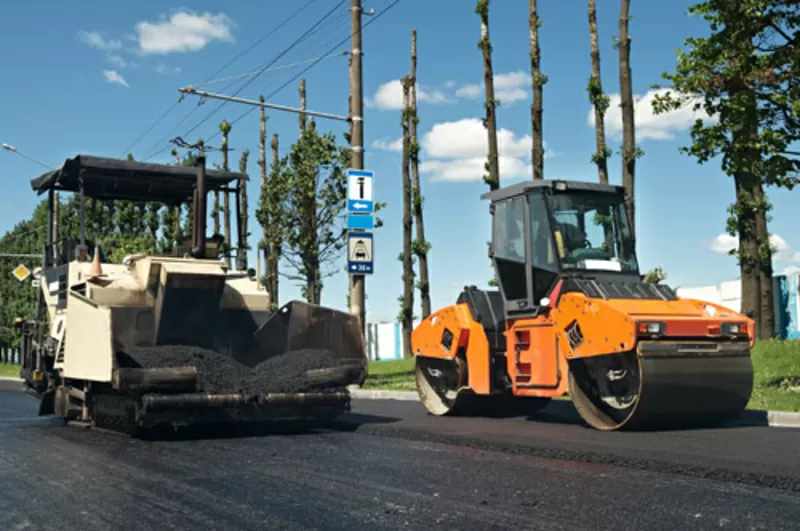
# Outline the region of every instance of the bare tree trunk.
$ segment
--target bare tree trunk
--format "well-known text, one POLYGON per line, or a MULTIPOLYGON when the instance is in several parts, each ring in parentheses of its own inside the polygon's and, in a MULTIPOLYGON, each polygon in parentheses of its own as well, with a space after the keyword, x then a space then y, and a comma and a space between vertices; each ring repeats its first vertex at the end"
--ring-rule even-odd
POLYGON ((619 67, 620 89, 623 138, 623 147, 622 182, 625 193, 625 201, 628 212, 630 226, 633 242, 633 248, 636 249, 635 240, 636 236, 635 225, 635 173, 636 151, 634 113, 630 61, 630 39, 628 29, 630 6, 630 0, 621 0, 621 7, 619 23, 619 67))
MULTIPOLYGON (((265 256, 267 264, 267 287, 270 293, 270 298, 277 304, 279 300, 279 263, 281 252, 281 244, 276 231, 271 231, 276 233, 276 237, 269 239, 265 256)), ((273 179, 279 178, 277 173, 280 169, 279 152, 279 137, 276 132, 273 136, 271 141, 272 157, 273 179)), ((274 200, 273 194, 270 194, 268 201, 270 202, 274 200)))
MULTIPOLYGON (((270 279, 270 244, 268 235, 269 227, 272 222, 269 215, 269 211, 267 207, 269 199, 266 156, 266 130, 267 118, 263 105, 259 111, 260 126, 259 137, 259 156, 260 178, 260 198, 259 221, 262 228, 262 237, 258 246, 257 253, 263 254, 264 272, 259 268, 257 274, 260 279, 263 272, 265 280, 265 288, 269 294, 272 301, 274 301, 274 294, 270 291, 272 287, 270 279)), ((259 99, 261 103, 265 102, 263 94, 259 99)))
MULTIPOLYGON (((758 245, 755 227, 755 215, 750 209, 740 208, 737 218, 737 230, 739 238, 739 247, 738 251, 739 257, 741 292, 741 303, 740 312, 757 321, 756 332, 758 336, 759 291, 758 287, 757 254, 758 245)), ((738 205, 752 204, 754 197, 753 188, 748 175, 736 174, 734 178, 736 190, 736 200, 738 205)))
POLYGON ((589 99, 594 109, 596 145, 596 151, 591 160, 597 165, 600 184, 609 184, 607 161, 610 154, 606 145, 604 120, 606 111, 609 105, 609 98, 603 93, 601 77, 601 73, 595 0, 589 0, 588 4, 592 71, 588 87, 589 99))
POLYGON ((425 238, 423 215, 423 201, 419 173, 419 157, 420 147, 417 136, 418 114, 416 87, 417 79, 416 75, 417 67, 417 31, 412 30, 410 92, 409 146, 410 152, 410 166, 412 185, 412 203, 416 233, 416 239, 413 245, 413 249, 418 259, 419 271, 419 281, 418 285, 420 292, 421 308, 423 320, 431 314, 430 287, 428 264, 428 253, 431 247, 425 238))
MULTIPOLYGON (((241 216, 237 223, 237 228, 240 236, 239 241, 247 248, 249 215, 248 206, 247 179, 243 177, 240 186, 240 194, 241 216)), ((249 155, 249 150, 245 149, 242 153, 239 165, 239 169, 241 173, 246 174, 249 155)), ((238 252, 244 257, 242 261, 245 272, 248 268, 248 251, 245 247, 238 252)))
MULTIPOLYGON (((300 109, 304 111, 306 110, 307 99, 306 94, 306 80, 301 78, 300 83, 299 91, 300 101, 300 109)), ((301 112, 298 119, 300 132, 301 134, 306 131, 306 114, 301 112)))
MULTIPOLYGON (((755 236, 759 251, 758 273, 757 277, 758 283, 758 296, 759 304, 758 308, 757 335, 759 339, 771 339, 775 334, 774 295, 774 288, 772 280, 773 274, 773 269, 771 252, 765 254, 770 245, 766 214, 766 199, 760 179, 754 179, 754 191, 753 195, 756 201, 760 206, 755 213, 755 236)), ((759 142, 756 134, 755 142, 759 142)))
POLYGON ((489 0, 478 0, 474 13, 479 15, 481 23, 481 38, 478 44, 482 51, 484 67, 485 101, 485 108, 486 116, 484 125, 487 129, 488 151, 488 159, 486 167, 488 175, 484 176, 484 180, 493 191, 500 187, 496 113, 496 105, 493 79, 492 56, 492 47, 489 35, 489 0))
POLYGON ((531 65, 532 100, 531 111, 533 140, 532 145, 532 156, 533 180, 542 180, 544 176, 543 117, 543 86, 546 80, 541 73, 540 63, 541 59, 538 31, 541 24, 538 14, 536 0, 529 0, 530 53, 531 65))
POLYGON ((413 324, 414 275, 412 259, 412 243, 411 186, 409 161, 411 147, 409 125, 411 113, 409 103, 411 80, 408 76, 402 80, 403 88, 402 130, 403 157, 402 168, 403 208, 403 252, 402 256, 403 270, 403 293, 400 319, 402 327, 403 340, 403 357, 408 358, 412 357, 411 346, 411 335, 413 324))
MULTIPOLYGON (((313 278, 314 282, 314 304, 321 304, 321 294, 323 286, 322 279, 321 263, 316 259, 315 266, 312 270, 314 274, 313 278)), ((313 234, 318 235, 318 217, 316 195, 310 199, 309 211, 310 226, 313 227, 313 234)), ((316 123, 312 116, 308 123, 307 129, 310 131, 316 131, 316 123)), ((318 190, 320 173, 318 169, 314 185, 314 190, 318 190)), ((320 247, 315 238, 314 248, 320 247)))
MULTIPOLYGON (((223 198, 224 202, 223 207, 225 250, 225 261, 228 267, 231 268, 231 252, 233 245, 231 231, 230 206, 230 193, 225 192, 223 198)), ((228 150, 229 152, 229 134, 231 127, 227 121, 223 121, 222 127, 222 169, 229 172, 228 150)))

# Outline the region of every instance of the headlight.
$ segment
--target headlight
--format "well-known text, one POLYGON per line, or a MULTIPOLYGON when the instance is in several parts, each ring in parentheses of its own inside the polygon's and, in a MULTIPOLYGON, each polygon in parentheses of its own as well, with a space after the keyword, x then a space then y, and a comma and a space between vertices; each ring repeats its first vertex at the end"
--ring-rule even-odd
POLYGON ((746 333, 746 328, 745 324, 741 323, 721 323, 721 335, 741 335, 746 333))
POLYGON ((665 324, 660 322, 639 322, 638 329, 640 334, 659 335, 664 333, 665 329, 665 324))

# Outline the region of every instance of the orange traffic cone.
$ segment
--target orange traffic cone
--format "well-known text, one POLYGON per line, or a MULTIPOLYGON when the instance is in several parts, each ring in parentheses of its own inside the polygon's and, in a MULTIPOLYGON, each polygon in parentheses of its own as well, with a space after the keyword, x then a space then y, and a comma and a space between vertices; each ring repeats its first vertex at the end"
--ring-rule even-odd
POLYGON ((93 279, 98 277, 102 275, 102 271, 100 259, 99 248, 98 246, 95 246, 95 250, 92 262, 90 268, 88 278, 93 279))

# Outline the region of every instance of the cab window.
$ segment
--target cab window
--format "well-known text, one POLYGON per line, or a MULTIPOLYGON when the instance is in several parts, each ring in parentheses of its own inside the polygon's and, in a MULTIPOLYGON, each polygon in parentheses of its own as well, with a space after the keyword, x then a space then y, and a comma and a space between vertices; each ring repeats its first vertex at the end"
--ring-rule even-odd
POLYGON ((524 227, 525 219, 525 198, 521 196, 495 203, 495 209, 493 219, 493 246, 495 266, 501 288, 504 293, 506 300, 514 300, 527 299, 527 293, 525 247, 526 232, 524 227))

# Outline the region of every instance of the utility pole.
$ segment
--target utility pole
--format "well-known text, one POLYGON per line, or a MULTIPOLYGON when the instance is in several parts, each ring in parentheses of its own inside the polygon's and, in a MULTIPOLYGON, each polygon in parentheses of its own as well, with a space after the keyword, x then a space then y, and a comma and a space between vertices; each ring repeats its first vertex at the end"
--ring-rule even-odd
MULTIPOLYGON (((362 0, 351 0, 351 51, 350 74, 351 121, 352 125, 351 152, 351 169, 364 170, 363 141, 364 137, 363 126, 363 96, 362 55, 362 0)), ((350 276, 350 312, 359 317, 362 335, 364 335, 366 318, 365 305, 365 274, 355 274, 350 276)))

